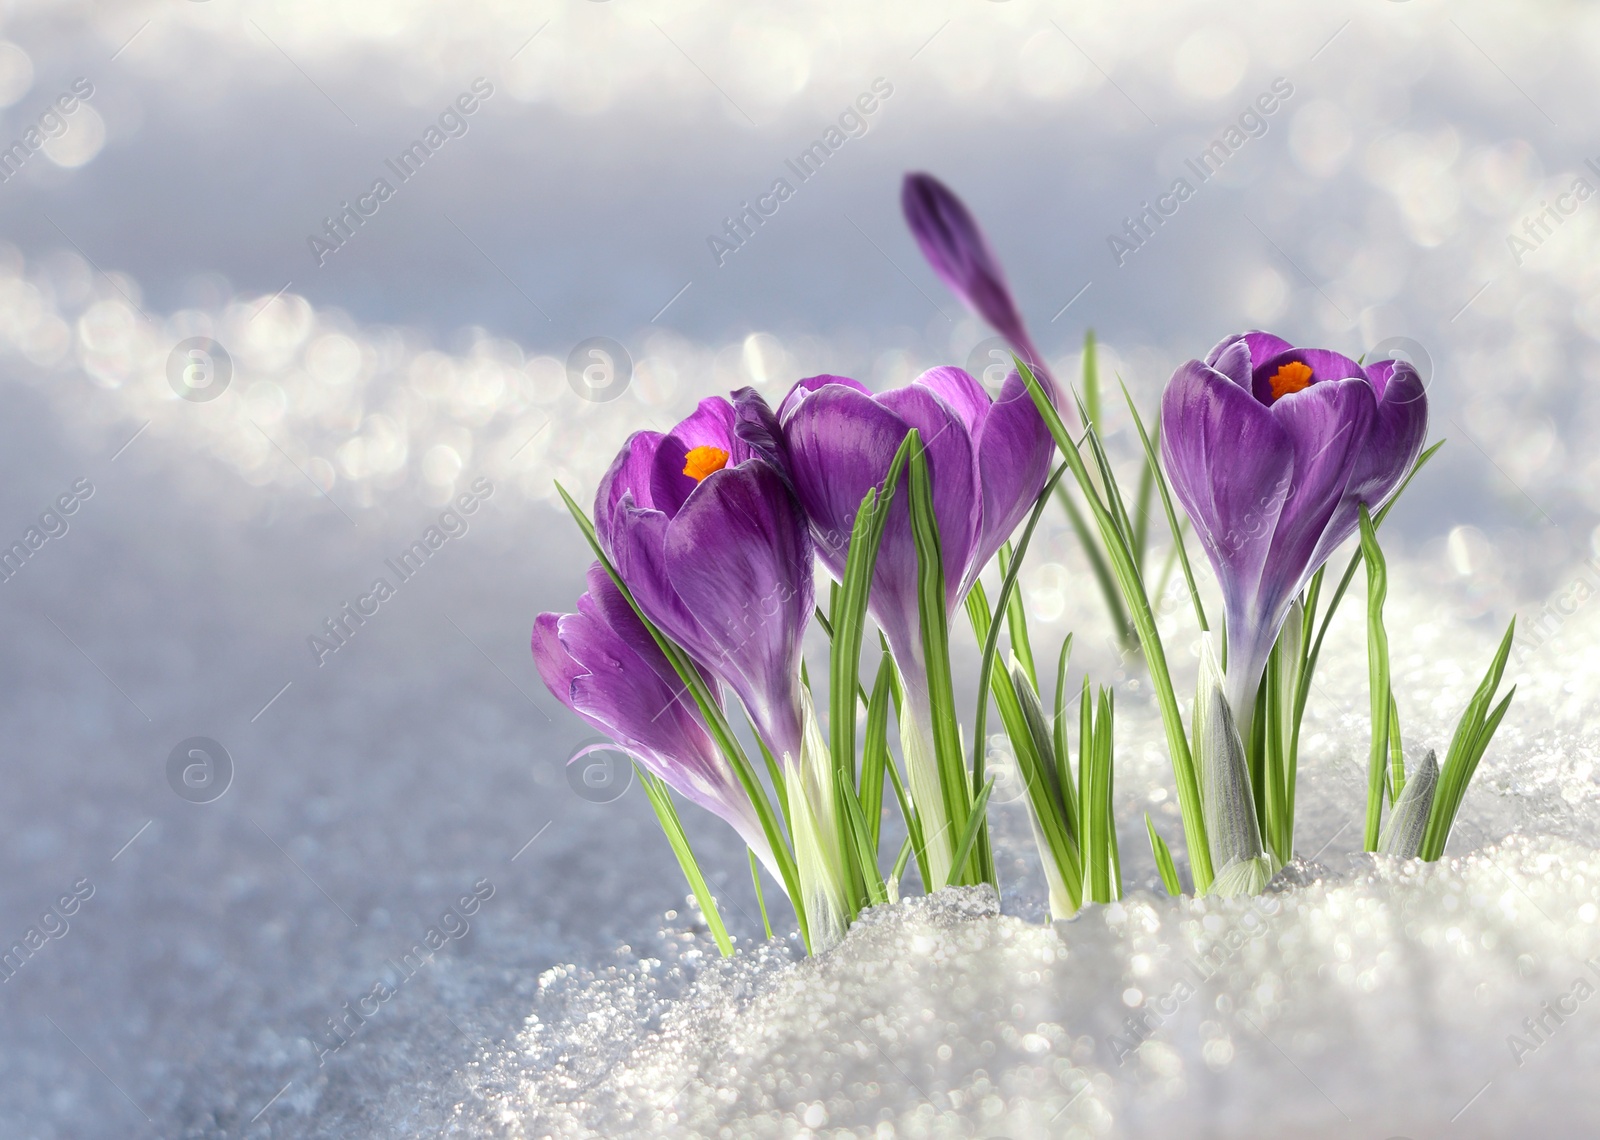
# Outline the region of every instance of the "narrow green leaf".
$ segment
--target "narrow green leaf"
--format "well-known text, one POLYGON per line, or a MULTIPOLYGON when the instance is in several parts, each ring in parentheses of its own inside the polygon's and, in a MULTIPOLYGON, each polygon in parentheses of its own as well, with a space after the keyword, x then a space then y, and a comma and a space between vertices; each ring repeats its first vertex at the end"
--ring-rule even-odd
MULTIPOLYGON (((1005 590, 996 603, 998 614, 998 607, 1004 606, 1007 619, 1007 627, 1012 650, 1020 660, 1034 687, 1039 688, 1025 611, 1019 591, 1013 588, 1007 597, 1005 590)), ((1008 569, 1014 562, 1020 566, 1021 557, 1025 552, 1025 544, 1014 559, 1010 542, 1003 545, 999 553, 1000 568, 1003 576, 1009 577, 1008 569)), ((1064 466, 1059 468, 1036 500, 1035 512, 1041 512, 1054 480, 1066 471, 1064 466)))
POLYGON ((872 848, 875 853, 879 850, 884 780, 892 763, 887 744, 887 723, 892 685, 892 661, 886 654, 881 660, 868 706, 864 738, 859 796, 862 810, 868 824, 872 848))
POLYGON ((1068 720, 1066 714, 1066 682, 1073 637, 1070 633, 1064 638, 1059 657, 1053 709, 1052 739, 1056 780, 1062 794, 1067 834, 1074 843, 1080 842, 1081 835, 1076 797, 1067 738, 1068 720))
POLYGON ((1182 894, 1181 882, 1168 846, 1155 829, 1148 811, 1145 817, 1147 825, 1147 830, 1154 858, 1164 886, 1171 896, 1178 896, 1182 894))
POLYGON ((902 880, 907 863, 913 851, 913 843, 909 834, 902 846, 893 866, 891 875, 898 888, 898 883, 902 880))
POLYGON ((1159 437, 1160 423, 1157 419, 1157 436, 1155 441, 1148 432, 1125 384, 1123 393, 1140 438, 1146 458, 1146 471, 1153 473, 1155 485, 1159 492, 1176 552, 1182 569, 1199 626, 1202 632, 1210 629, 1188 556, 1184 536, 1173 505, 1170 488, 1160 464, 1156 444, 1159 437))
POLYGON ((992 775, 984 784, 972 806, 965 828, 955 851, 953 866, 960 867, 966 863, 979 833, 984 823, 986 805, 995 784, 992 775))
MULTIPOLYGON (((1000 627, 998 621, 991 621, 986 603, 984 609, 984 632, 978 635, 983 645, 978 682, 978 699, 974 722, 975 728, 973 772, 981 772, 986 741, 986 727, 989 693, 998 646, 1000 627)), ((1064 464, 1054 472, 1037 497, 1017 545, 1015 556, 1009 559, 996 603, 996 613, 1001 608, 1009 608, 1012 599, 1017 596, 1016 582, 1032 536, 1052 490, 1066 470, 1064 464)), ((1030 679, 1034 677, 1031 651, 1025 660, 1030 679)), ((982 598, 981 583, 975 583, 974 588, 982 598)), ((1016 636, 1013 628, 1013 649, 1016 650, 1016 636)))
POLYGON ((1100 423, 1101 406, 1096 337, 1093 328, 1085 331, 1082 371, 1082 385, 1084 396, 1084 412, 1087 422, 1100 423))
POLYGON ((691 849, 665 783, 646 771, 636 763, 636 770, 689 885, 706 920, 711 933, 724 957, 732 956, 734 949, 713 897, 691 849))
POLYGON ((1401 729, 1398 712, 1394 697, 1391 690, 1388 715, 1390 762, 1390 786, 1391 804, 1396 803, 1403 792, 1406 781, 1404 765, 1401 729))
MULTIPOLYGON (((1300 686, 1296 695, 1295 724, 1300 724, 1324 639, 1333 618, 1363 557, 1359 548, 1352 555, 1325 612, 1301 674, 1300 686)), ((1410 483, 1446 442, 1440 440, 1422 452, 1410 471, 1384 506, 1373 515, 1373 529, 1378 529, 1410 483)), ((1319 583, 1322 570, 1318 569, 1319 583)))
POLYGON ((1122 597, 1132 615, 1154 686, 1174 771, 1187 846, 1196 889, 1202 892, 1211 883, 1212 869, 1193 760, 1154 614, 1131 552, 1121 540, 1111 514, 1099 498, 1085 463, 1050 399, 1026 364, 1014 357, 1027 389, 1090 505, 1115 572, 1122 597))
MULTIPOLYGON (((932 724, 934 755, 938 770, 943 812, 937 835, 948 829, 953 836, 965 832, 971 813, 967 773, 963 759, 951 672, 941 547, 927 458, 916 432, 910 458, 910 517, 919 568, 918 604, 932 724)), ((952 863, 950 883, 983 882, 981 869, 952 863)), ((925 834, 930 821, 923 819, 925 834)))
POLYGON ((1387 591, 1386 562, 1378 544, 1372 520, 1364 503, 1359 508, 1361 548, 1366 564, 1368 591, 1367 631, 1371 720, 1371 740, 1369 750, 1368 790, 1363 850, 1376 852, 1381 835, 1381 818, 1389 733, 1388 717, 1391 704, 1390 671, 1388 643, 1383 617, 1383 608, 1387 591))
POLYGON ((1514 685, 1500 704, 1489 710, 1503 674, 1514 636, 1516 622, 1512 619, 1483 680, 1470 701, 1454 733, 1446 759, 1441 770, 1420 852, 1421 858, 1431 861, 1441 858, 1467 786, 1510 703, 1515 691, 1514 685))
POLYGON ((758 861, 754 851, 747 848, 753 884, 762 920, 765 938, 769 941, 774 937, 764 899, 764 893, 761 886, 758 861))
POLYGON ((1080 547, 1089 560, 1091 572, 1101 593, 1118 640, 1126 652, 1137 648, 1136 632, 1125 611, 1116 579, 1087 522, 1071 498, 1067 488, 1063 486, 1057 490, 1057 496, 1077 537, 1080 547))
MULTIPOLYGON (((1065 897, 1065 913, 1076 911, 1082 900, 1081 857, 1069 833, 1049 753, 1049 742, 1036 691, 1029 685, 1025 674, 1004 669, 991 671, 989 687, 1010 740, 1017 767, 1027 795, 1030 821, 1048 880, 1052 878, 1052 867, 1065 897), (1034 707, 1031 717, 1025 702, 1031 701, 1034 707)), ((987 642, 993 627, 981 584, 977 582, 967 598, 966 607, 977 640, 987 642)), ((1057 909, 1052 897, 1052 913, 1057 909)))

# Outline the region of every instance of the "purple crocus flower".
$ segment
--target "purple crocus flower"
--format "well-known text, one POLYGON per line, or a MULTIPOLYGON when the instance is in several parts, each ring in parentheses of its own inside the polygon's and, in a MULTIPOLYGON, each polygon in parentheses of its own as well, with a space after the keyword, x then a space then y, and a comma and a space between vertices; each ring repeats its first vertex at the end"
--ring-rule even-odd
POLYGON ((902 209, 907 222, 927 261, 952 292, 1003 336, 1036 373, 1042 370, 1043 360, 1033 344, 1012 297, 999 264, 976 221, 961 200, 941 182, 927 173, 907 173, 902 186, 902 209))
MULTIPOLYGON (((780 406, 775 427, 752 421, 742 434, 753 441, 776 437, 776 451, 809 518, 820 559, 835 577, 843 577, 855 515, 868 489, 882 486, 895 453, 909 430, 917 429, 926 450, 941 546, 947 610, 954 611, 980 572, 1030 508, 1047 479, 1054 444, 1020 377, 1012 372, 996 400, 969 374, 956 367, 933 368, 906 387, 875 395, 855 380, 826 374, 799 380, 780 406)), ((905 681, 909 707, 900 727, 914 794, 926 819, 943 816, 932 746, 931 718, 918 610, 918 564, 910 523, 907 487, 898 488, 884 529, 868 605, 885 635, 905 681)), ((928 845, 934 887, 947 880, 955 837, 946 835, 928 845)))
POLYGON ((588 591, 579 598, 577 614, 540 613, 532 635, 532 652, 541 677, 556 698, 683 796, 727 821, 782 883, 781 877, 756 812, 738 778, 715 745, 696 705, 680 698, 682 685, 669 661, 598 562, 588 572, 588 591))
POLYGON ((1223 339, 1203 361, 1191 360, 1176 371, 1163 396, 1161 448, 1172 485, 1194 524, 1220 582, 1226 606, 1229 659, 1227 692, 1241 732, 1248 734, 1261 672, 1293 600, 1338 545, 1357 528, 1360 503, 1375 510, 1388 500, 1417 459, 1427 428, 1427 402, 1421 377, 1409 363, 1383 359, 1365 367, 1334 351, 1298 348, 1270 333, 1250 332, 1223 339))
POLYGON ((734 431, 740 415, 758 415, 765 405, 747 388, 734 396, 746 413, 725 399, 709 398, 668 433, 640 432, 631 436, 598 487, 594 521, 604 549, 650 620, 739 694, 759 734, 777 757, 789 756, 798 764, 804 737, 799 668, 803 632, 813 610, 814 552, 806 521, 784 475, 734 431))

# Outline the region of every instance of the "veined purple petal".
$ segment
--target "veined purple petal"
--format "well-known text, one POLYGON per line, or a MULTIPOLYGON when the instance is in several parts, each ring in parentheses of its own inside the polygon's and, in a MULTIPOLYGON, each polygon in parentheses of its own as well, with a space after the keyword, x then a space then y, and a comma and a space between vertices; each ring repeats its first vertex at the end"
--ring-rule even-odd
MULTIPOLYGON (((1234 344, 1242 343, 1248 351, 1251 370, 1258 367, 1269 358, 1294 347, 1291 343, 1272 334, 1260 331, 1251 331, 1226 337, 1213 348, 1203 361, 1207 364, 1222 371, 1218 363, 1224 351, 1234 344)), ((1238 382, 1245 383, 1232 373, 1228 374, 1238 382)))
POLYGON ((789 461, 787 444, 777 416, 763 397, 752 388, 744 387, 732 392, 735 414, 735 436, 751 454, 762 458, 774 467, 785 480, 789 481, 789 461))
POLYGON ((795 383, 780 405, 777 414, 780 423, 786 423, 796 407, 812 394, 832 385, 842 386, 865 395, 871 396, 870 391, 862 384, 852 378, 827 374, 821 374, 801 379, 795 383))
MULTIPOLYGON (((947 608, 951 612, 964 596, 967 572, 976 553, 983 507, 973 440, 957 412, 930 389, 914 384, 882 394, 877 401, 917 429, 927 457, 935 518, 938 524, 947 608)), ((903 495, 897 493, 897 501, 908 501, 909 482, 903 495)))
POLYGON ((540 614, 535 623, 531 646, 540 675, 555 697, 589 724, 635 756, 645 767, 682 794, 733 824, 757 852, 771 854, 745 791, 715 747, 694 702, 684 694, 661 653, 598 564, 589 574, 590 592, 582 597, 577 614, 540 614), (609 620, 625 615, 623 623, 615 628, 609 620))
MULTIPOLYGON (((856 515, 868 490, 882 487, 894 454, 913 425, 856 386, 830 385, 818 387, 798 401, 785 400, 784 406, 790 409, 782 424, 790 455, 791 475, 797 496, 810 521, 818 553, 827 569, 837 579, 843 576, 856 515)), ((916 628, 916 553, 910 529, 904 479, 884 525, 869 605, 898 651, 908 649, 916 628)))
POLYGON ((651 474, 657 449, 664 436, 660 432, 642 431, 631 434, 599 483, 594 506, 594 523, 602 543, 609 553, 617 505, 625 494, 632 491, 634 505, 648 509, 653 507, 651 474))
POLYGON ((1278 399, 1270 409, 1274 420, 1286 432, 1294 451, 1293 488, 1279 515, 1260 591, 1259 615, 1271 624, 1270 637, 1275 638, 1281 614, 1314 571, 1313 557, 1339 506, 1359 454, 1368 441, 1375 409, 1371 386, 1363 375, 1349 379, 1321 382, 1278 399))
POLYGON ((977 223, 960 199, 938 180, 925 173, 907 174, 902 187, 902 208, 908 224, 928 263, 954 293, 1017 347, 1031 364, 1038 359, 999 265, 977 223))
POLYGON ((1054 442, 1018 372, 1011 372, 977 432, 974 443, 982 493, 982 528, 968 578, 975 578, 1030 510, 1047 481, 1055 449, 1054 442))
POLYGON ((1195 360, 1178 368, 1163 395, 1161 446, 1165 466, 1174 491, 1197 529, 1232 611, 1238 600, 1252 598, 1260 582, 1280 512, 1291 490, 1295 449, 1286 431, 1275 421, 1271 411, 1231 379, 1195 360))
POLYGON ((1214 348, 1204 363, 1247 390, 1252 390, 1252 369, 1250 347, 1245 337, 1241 335, 1223 342, 1214 348))
POLYGON ((695 628, 682 639, 686 649, 711 665, 739 694, 762 736, 777 754, 800 755, 801 727, 797 698, 802 633, 813 609, 813 547, 805 520, 780 474, 763 460, 755 459, 710 475, 698 487, 668 527, 665 552, 666 571, 679 600, 694 617, 695 628))
POLYGON ((678 596, 669 578, 665 553, 670 520, 662 511, 635 507, 630 491, 619 503, 613 520, 611 557, 615 568, 646 616, 674 641, 680 644, 697 629, 694 616, 678 596))
POLYGON ((1358 527, 1359 504, 1365 503, 1373 512, 1386 503, 1415 464, 1426 436, 1428 407, 1422 381, 1414 368, 1406 362, 1382 361, 1368 367, 1368 375, 1379 372, 1373 383, 1379 398, 1367 440, 1356 460, 1342 499, 1313 556, 1313 566, 1322 564, 1358 527))
POLYGON ((965 370, 955 366, 940 366, 928 370, 914 380, 913 384, 926 388, 938 396, 956 413, 969 435, 975 439, 992 405, 992 399, 980 383, 965 370))

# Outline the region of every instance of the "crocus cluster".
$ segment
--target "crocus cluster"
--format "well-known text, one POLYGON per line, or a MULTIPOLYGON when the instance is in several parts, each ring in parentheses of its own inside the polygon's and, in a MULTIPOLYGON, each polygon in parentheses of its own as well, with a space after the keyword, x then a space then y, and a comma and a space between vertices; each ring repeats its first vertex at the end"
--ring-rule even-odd
MULTIPOLYGON (((923 441, 940 533, 947 608, 952 610, 1037 496, 1047 476, 1052 443, 1020 379, 1013 374, 997 400, 958 368, 937 368, 901 389, 875 395, 854 379, 823 375, 799 380, 775 411, 751 388, 705 401, 668 433, 639 432, 630 437, 599 484, 593 515, 599 543, 645 619, 692 658, 716 690, 732 692, 781 772, 814 942, 839 933, 838 923, 814 917, 836 915, 843 886, 828 853, 837 849, 833 770, 801 672, 801 644, 814 607, 814 562, 842 577, 856 513, 869 489, 883 489, 895 453, 913 428, 923 441)), ((730 822, 757 852, 771 856, 745 789, 711 743, 702 716, 676 682, 651 634, 597 563, 577 615, 540 615, 532 648, 550 691, 676 790, 730 822)), ((913 799, 930 820, 940 799, 918 615, 918 563, 903 486, 886 518, 868 603, 900 669, 906 700, 900 727, 913 799)), ((927 851, 931 875, 940 886, 950 874, 955 836, 930 826, 927 851)))
MULTIPOLYGON (((961 200, 928 174, 908 175, 901 200, 912 234, 937 276, 1011 345, 1032 376, 1011 372, 996 397, 961 368, 935 367, 904 387, 876 394, 852 378, 822 374, 798 380, 775 408, 751 388, 708 399, 668 432, 635 432, 600 481, 592 513, 599 554, 575 614, 540 614, 532 636, 535 662, 554 695, 660 781, 725 820, 790 891, 817 950, 841 938, 861 874, 851 857, 844 808, 860 805, 836 783, 856 759, 830 757, 805 674, 801 651, 816 604, 816 567, 844 581, 862 507, 891 493, 865 602, 897 669, 899 738, 927 887, 957 881, 957 842, 948 805, 949 714, 935 709, 933 679, 948 677, 949 661, 928 659, 927 625, 941 600, 947 620, 1045 489, 1057 443, 1076 460, 1056 409, 1064 403, 1025 326, 991 246, 961 200), (897 453, 914 432, 936 526, 943 599, 920 560, 906 477, 888 488, 897 453), (766 754, 788 833, 782 834, 723 718, 741 707, 766 754)), ((1254 725, 1256 695, 1288 615, 1332 552, 1392 498, 1418 460, 1428 422, 1424 382, 1411 364, 1386 359, 1366 366, 1333 351, 1301 348, 1265 332, 1243 332, 1176 370, 1161 399, 1161 463, 1215 570, 1226 609, 1225 673, 1206 634, 1192 727, 1199 779, 1186 767, 1195 819, 1189 839, 1205 847, 1217 874, 1195 884, 1228 894, 1259 891, 1292 847, 1292 833, 1263 845, 1253 730, 1281 720, 1277 703, 1254 725)), ((1429 755, 1396 805, 1382 848, 1402 854, 1443 847, 1427 808, 1441 770, 1429 755)), ((1012 681, 1034 749, 1065 768, 1062 725, 1047 734, 1033 681, 1017 664, 1012 681)), ((1084 717, 1078 811, 1090 811, 1084 764, 1105 744, 1095 777, 1110 828, 1110 710, 1105 721, 1084 717)), ((1191 763, 1162 653, 1153 655, 1166 687, 1175 766, 1191 763)), ((1143 552, 1118 561, 1129 612, 1147 604, 1136 564, 1143 552)), ((1091 473, 1073 468, 1090 503, 1116 498, 1110 472, 1091 473)), ((1178 889, 1165 844, 1150 834, 1168 889, 1178 889)), ((1099 516, 1106 543, 1129 540, 1102 504, 1099 516)), ((1060 796, 1069 844, 1087 841, 1066 801, 1060 796)), ((1116 863, 1114 828, 1094 841, 1116 863)), ((850 706, 829 715, 855 717, 853 677, 850 706)))

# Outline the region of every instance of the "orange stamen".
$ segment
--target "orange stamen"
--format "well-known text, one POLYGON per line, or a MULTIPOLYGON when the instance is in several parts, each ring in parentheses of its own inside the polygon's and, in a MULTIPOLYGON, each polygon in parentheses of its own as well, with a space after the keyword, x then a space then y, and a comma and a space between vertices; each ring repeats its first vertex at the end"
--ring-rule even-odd
POLYGON ((1277 371, 1270 379, 1271 393, 1274 401, 1288 394, 1301 391, 1310 385, 1313 373, 1312 368, 1303 362, 1291 361, 1280 366, 1277 371))
POLYGON ((683 473, 692 477, 698 482, 726 466, 729 456, 727 452, 719 448, 707 445, 693 448, 687 454, 683 473))

